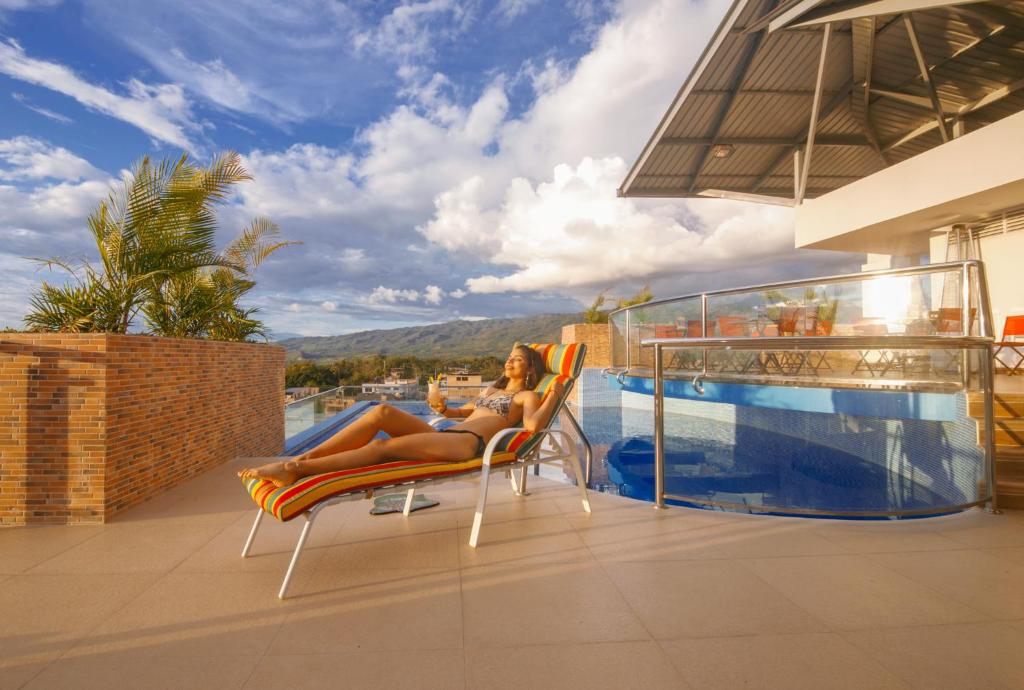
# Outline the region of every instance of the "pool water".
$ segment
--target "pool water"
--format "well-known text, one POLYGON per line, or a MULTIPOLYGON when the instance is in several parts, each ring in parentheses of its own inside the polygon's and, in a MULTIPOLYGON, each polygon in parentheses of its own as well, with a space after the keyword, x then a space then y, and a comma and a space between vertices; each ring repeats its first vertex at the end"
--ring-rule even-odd
MULTIPOLYGON (((977 499, 979 450, 969 437, 974 432, 959 423, 882 419, 802 412, 749 410, 733 419, 713 419, 682 414, 666 413, 665 492, 687 499, 669 503, 728 510, 778 514, 880 517, 898 514, 923 515, 952 512, 977 499)), ((590 488, 646 501, 654 501, 653 414, 647 410, 624 407, 588 407, 574 412, 593 448, 590 488)), ((288 452, 294 455, 321 442, 377 403, 362 403, 289 440, 288 452)), ((435 416, 424 402, 402 402, 395 405, 428 421, 435 416)), ((541 475, 574 482, 570 468, 542 467, 541 475)))
MULTIPOLYGON (((936 433, 936 422, 917 430, 923 422, 857 419, 850 429, 824 434, 807 434, 807 412, 789 413, 790 423, 755 426, 678 414, 665 414, 665 492, 689 499, 670 503, 752 512, 841 515, 909 513, 940 514, 977 499, 970 491, 970 483, 950 476, 954 450, 946 443, 946 454, 910 452, 903 442, 907 434, 936 433), (881 457, 885 463, 868 461, 869 457, 881 457)), ((583 409, 578 416, 594 451, 590 487, 646 501, 654 501, 653 414, 645 410, 612 407, 583 409)))

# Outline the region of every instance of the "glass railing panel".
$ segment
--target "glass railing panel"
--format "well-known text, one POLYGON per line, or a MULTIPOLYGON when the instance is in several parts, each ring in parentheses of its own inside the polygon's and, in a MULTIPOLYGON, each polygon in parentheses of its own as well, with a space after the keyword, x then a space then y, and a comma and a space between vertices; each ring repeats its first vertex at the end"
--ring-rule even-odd
MULTIPOLYGON (((984 400, 981 376, 970 375, 967 387, 913 391, 898 387, 878 390, 837 388, 799 389, 788 386, 741 386, 721 381, 705 383, 703 395, 696 392, 689 378, 665 379, 665 492, 669 503, 754 512, 873 517, 942 514, 987 500, 987 468, 983 443, 984 400)), ((613 422, 618 439, 610 439, 604 462, 595 463, 594 485, 640 499, 654 500, 653 397, 635 395, 622 410, 581 410, 580 417, 586 433, 600 437, 613 422)), ((964 349, 967 369, 979 373, 985 349, 964 349)), ((951 383, 956 376, 943 374, 951 383)))
POLYGON ((701 298, 695 297, 647 305, 639 305, 630 309, 630 342, 629 347, 631 367, 653 368, 653 350, 639 345, 643 339, 662 337, 701 337, 701 298))
POLYGON ((611 366, 617 369, 623 369, 628 368, 627 349, 627 322, 628 320, 627 311, 623 310, 612 314, 609 319, 610 331, 611 366))
POLYGON ((790 348, 766 348, 761 350, 730 348, 705 348, 698 346, 665 347, 663 357, 665 376, 669 378, 689 378, 701 372, 708 380, 749 384, 876 388, 881 389, 902 388, 920 390, 955 390, 963 387, 965 352, 957 348, 932 347, 926 349, 901 347, 894 338, 892 346, 873 345, 856 349, 790 348))

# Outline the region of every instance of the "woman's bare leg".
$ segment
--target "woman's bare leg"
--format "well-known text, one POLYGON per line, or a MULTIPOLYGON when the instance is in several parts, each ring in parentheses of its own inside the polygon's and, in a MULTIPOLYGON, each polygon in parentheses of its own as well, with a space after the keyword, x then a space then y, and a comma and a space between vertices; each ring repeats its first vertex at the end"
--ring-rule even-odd
POLYGON ((308 475, 375 465, 388 460, 405 459, 421 459, 431 461, 456 461, 473 457, 478 439, 469 434, 446 434, 430 431, 370 442, 362 447, 325 456, 274 463, 258 468, 243 471, 240 475, 246 478, 257 477, 269 480, 278 486, 287 486, 308 475))
POLYGON ((432 427, 420 418, 390 405, 382 404, 375 406, 365 414, 314 448, 300 455, 297 460, 318 458, 360 448, 370 442, 381 430, 392 437, 435 431, 432 427))

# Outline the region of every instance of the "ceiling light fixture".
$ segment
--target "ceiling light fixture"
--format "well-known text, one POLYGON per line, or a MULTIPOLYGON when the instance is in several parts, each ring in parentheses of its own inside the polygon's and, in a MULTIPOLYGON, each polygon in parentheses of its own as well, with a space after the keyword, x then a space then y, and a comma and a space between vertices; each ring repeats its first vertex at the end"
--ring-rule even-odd
POLYGON ((735 150, 734 146, 727 144, 719 144, 712 147, 711 153, 714 158, 723 159, 729 157, 735 150))

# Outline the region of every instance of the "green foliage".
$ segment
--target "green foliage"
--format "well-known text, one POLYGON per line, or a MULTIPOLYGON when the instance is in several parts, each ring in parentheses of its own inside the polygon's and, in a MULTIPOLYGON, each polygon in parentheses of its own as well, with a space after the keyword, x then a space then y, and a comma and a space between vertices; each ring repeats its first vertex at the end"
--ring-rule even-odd
POLYGON ((43 265, 65 269, 74 279, 69 285, 54 286, 45 282, 31 299, 31 309, 24 322, 33 330, 77 332, 128 332, 141 312, 152 334, 173 337, 204 337, 226 340, 245 340, 265 334, 262 324, 252 317, 256 310, 239 307, 239 301, 255 284, 251 279, 252 271, 273 252, 294 242, 278 241, 279 228, 266 218, 258 218, 221 252, 215 250, 216 204, 225 201, 234 185, 252 178, 241 166, 238 153, 228 152, 215 159, 208 168, 193 166, 185 154, 175 162, 166 160, 153 164, 147 156, 134 166, 131 175, 89 216, 88 223, 100 260, 97 267, 84 260, 79 267, 60 259, 36 259, 43 265))
POLYGON ((633 296, 627 299, 619 299, 616 305, 616 309, 619 309, 645 303, 651 301, 653 298, 653 294, 649 285, 644 285, 642 289, 633 296))
POLYGON ((608 313, 600 309, 606 303, 606 295, 607 289, 598 294, 591 306, 584 311, 584 323, 608 323, 608 313))
MULTIPOLYGON (((288 363, 285 372, 285 387, 316 386, 322 388, 333 388, 339 386, 359 385, 382 377, 380 355, 368 356, 317 362, 308 360, 299 360, 288 363)), ((503 370, 504 359, 492 356, 453 359, 443 358, 422 358, 408 355, 400 356, 389 355, 387 359, 387 372, 393 369, 401 370, 403 377, 417 377, 421 384, 425 384, 427 377, 454 367, 464 367, 474 373, 479 373, 485 381, 498 378, 503 370)))

